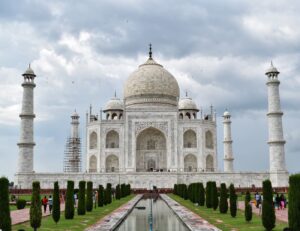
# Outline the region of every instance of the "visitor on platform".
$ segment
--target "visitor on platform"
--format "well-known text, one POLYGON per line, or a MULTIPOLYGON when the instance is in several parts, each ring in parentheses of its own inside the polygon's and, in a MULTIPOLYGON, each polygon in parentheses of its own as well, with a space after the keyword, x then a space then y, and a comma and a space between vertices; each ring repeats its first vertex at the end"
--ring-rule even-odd
POLYGON ((258 209, 261 202, 261 195, 257 192, 255 194, 256 206, 258 209))
POLYGON ((51 195, 50 194, 48 201, 49 209, 50 215, 52 212, 53 204, 53 200, 51 195))
POLYGON ((275 209, 278 208, 276 209, 280 209, 280 205, 281 203, 280 202, 281 200, 278 193, 276 194, 275 203, 275 209))
POLYGON ((280 208, 283 209, 286 207, 286 200, 283 194, 281 194, 280 197, 280 208))
POLYGON ((48 200, 46 196, 44 196, 44 198, 42 200, 42 204, 44 208, 44 213, 46 213, 48 202, 48 200))

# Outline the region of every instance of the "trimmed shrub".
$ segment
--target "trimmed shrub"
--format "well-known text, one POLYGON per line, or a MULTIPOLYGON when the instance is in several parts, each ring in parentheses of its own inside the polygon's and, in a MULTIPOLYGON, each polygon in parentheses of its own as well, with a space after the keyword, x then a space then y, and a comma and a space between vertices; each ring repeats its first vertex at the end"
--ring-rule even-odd
POLYGON ((53 200, 53 208, 52 217, 56 224, 60 219, 60 204, 59 191, 59 187, 58 182, 56 182, 54 183, 53 200))
POLYGON ((220 213, 227 213, 228 209, 228 200, 227 202, 228 196, 228 190, 227 192, 226 184, 224 183, 221 184, 220 195, 220 203, 219 207, 220 213))
POLYGON ((65 203, 65 219, 73 219, 74 215, 74 181, 68 181, 67 184, 66 198, 65 203))
POLYGON ((78 215, 85 215, 86 209, 85 193, 85 189, 86 183, 85 181, 80 181, 79 184, 78 202, 78 207, 77 211, 78 215))
POLYGON ((176 195, 178 195, 177 189, 178 185, 176 184, 174 184, 173 193, 176 195))
POLYGON ((106 190, 105 189, 106 199, 106 204, 110 204, 112 201, 111 185, 110 183, 109 183, 107 183, 106 190))
POLYGON ((288 213, 288 220, 290 229, 295 230, 300 230, 300 218, 299 220, 300 214, 300 174, 294 174, 289 177, 289 191, 288 196, 289 200, 288 213))
POLYGON ((30 210, 30 224, 32 228, 36 231, 41 225, 42 213, 42 209, 40 193, 40 183, 38 182, 33 182, 32 185, 32 194, 30 210))
POLYGON ((209 180, 206 184, 206 207, 208 208, 212 208, 212 182, 210 181, 209 180))
POLYGON ((0 229, 2 230, 6 230, 10 231, 11 229, 11 221, 9 203, 9 191, 8 186, 9 188, 9 182, 7 178, 3 177, 1 178, 0 179, 0 229))
POLYGON ((187 186, 186 184, 183 184, 183 197, 186 201, 188 199, 188 195, 187 186))
POLYGON ((245 201, 245 220, 248 222, 252 220, 252 207, 250 202, 251 200, 251 196, 249 192, 249 191, 246 192, 245 201))
POLYGON ((198 202, 200 206, 204 206, 205 204, 205 190, 203 184, 204 183, 199 183, 199 202, 198 202))
POLYGON ((104 205, 104 189, 102 185, 99 185, 98 194, 98 205, 99 207, 103 207, 104 205))
POLYGON ((121 193, 122 194, 121 192, 121 188, 119 184, 116 186, 116 198, 117 200, 121 199, 121 195, 122 197, 121 193))
POLYGON ((212 202, 212 206, 215 211, 218 208, 219 204, 218 193, 216 183, 215 181, 210 184, 212 184, 211 188, 212 187, 211 191, 212 197, 211 195, 212 202))
POLYGON ((128 186, 125 184, 121 184, 120 187, 120 198, 125 197, 126 196, 128 192, 127 192, 128 190, 128 186))
POLYGON ((26 200, 22 199, 18 199, 16 202, 16 206, 18 210, 23 209, 26 207, 26 202, 27 204, 26 200))
POLYGON ((89 181, 87 183, 86 199, 86 211, 91 212, 93 209, 93 182, 89 181))
POLYGON ((267 231, 271 231, 275 226, 276 219, 275 212, 273 204, 273 192, 272 185, 270 180, 266 180, 264 181, 263 182, 263 194, 262 213, 262 221, 263 225, 267 231))
POLYGON ((236 217, 237 211, 237 196, 235 192, 235 189, 233 184, 230 184, 229 190, 230 196, 230 213, 232 217, 236 217))

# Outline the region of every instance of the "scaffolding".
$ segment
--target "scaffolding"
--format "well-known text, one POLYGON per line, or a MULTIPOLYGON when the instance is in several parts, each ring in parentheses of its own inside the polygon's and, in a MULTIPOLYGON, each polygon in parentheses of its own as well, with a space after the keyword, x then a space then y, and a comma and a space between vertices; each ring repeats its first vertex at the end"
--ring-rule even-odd
POLYGON ((64 166, 63 168, 64 172, 81 172, 81 142, 80 138, 68 138, 66 143, 64 157, 64 166))

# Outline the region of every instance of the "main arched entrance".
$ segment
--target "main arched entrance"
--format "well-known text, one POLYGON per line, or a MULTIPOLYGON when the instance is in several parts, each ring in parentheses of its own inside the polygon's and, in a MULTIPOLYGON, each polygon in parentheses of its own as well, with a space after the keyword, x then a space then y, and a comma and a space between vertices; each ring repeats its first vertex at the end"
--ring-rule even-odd
POLYGON ((144 130, 138 135, 136 142, 136 172, 153 171, 167 171, 167 160, 166 139, 163 133, 159 130, 151 127, 144 130))

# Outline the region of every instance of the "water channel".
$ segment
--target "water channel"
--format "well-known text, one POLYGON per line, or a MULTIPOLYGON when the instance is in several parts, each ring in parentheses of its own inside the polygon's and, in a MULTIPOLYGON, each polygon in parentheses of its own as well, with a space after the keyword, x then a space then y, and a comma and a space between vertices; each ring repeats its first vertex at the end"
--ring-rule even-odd
POLYGON ((144 199, 140 200, 132 211, 120 225, 115 231, 187 231, 189 230, 182 222, 177 216, 168 206, 162 199, 158 198, 157 200, 151 199, 144 199))

